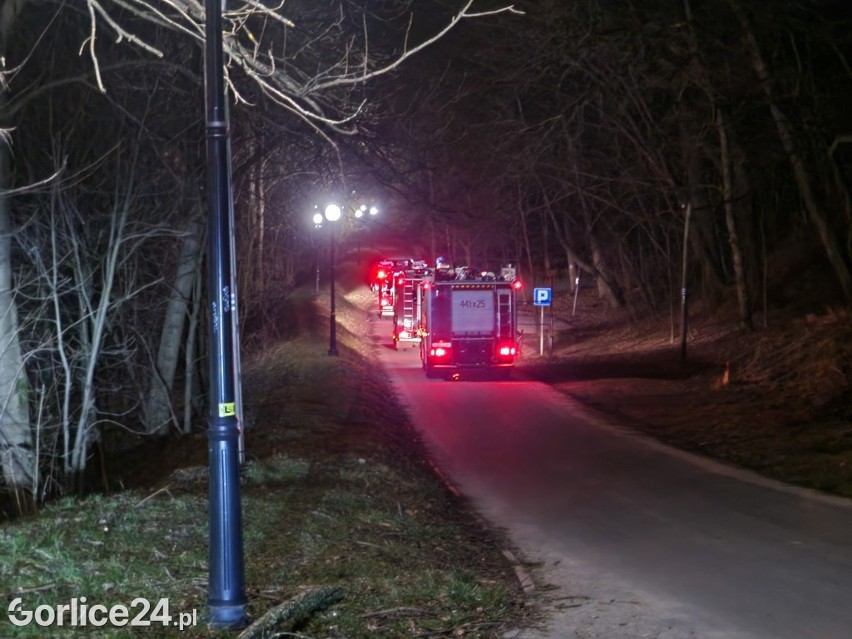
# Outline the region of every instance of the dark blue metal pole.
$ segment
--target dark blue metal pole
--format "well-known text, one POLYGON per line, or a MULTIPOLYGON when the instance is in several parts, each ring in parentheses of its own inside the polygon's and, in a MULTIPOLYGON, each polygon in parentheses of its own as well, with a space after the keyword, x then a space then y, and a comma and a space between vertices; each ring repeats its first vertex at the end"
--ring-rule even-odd
POLYGON ((231 258, 231 217, 232 201, 227 104, 225 94, 222 31, 222 11, 225 0, 206 0, 205 94, 208 177, 208 292, 210 309, 209 370, 210 411, 208 421, 209 483, 209 588, 208 602, 211 626, 222 628, 239 628, 247 624, 240 491, 239 445, 239 427, 236 411, 234 351, 236 309, 231 258))

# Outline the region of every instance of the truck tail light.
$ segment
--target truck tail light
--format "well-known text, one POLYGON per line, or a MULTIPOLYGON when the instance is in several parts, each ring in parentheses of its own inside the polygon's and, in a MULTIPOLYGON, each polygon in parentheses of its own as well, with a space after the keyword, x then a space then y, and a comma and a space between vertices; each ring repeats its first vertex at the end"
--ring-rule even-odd
POLYGON ((445 359, 449 357, 451 348, 447 347, 440 346, 431 348, 429 352, 430 356, 436 359, 445 359))
POLYGON ((502 358, 506 359, 510 359, 514 358, 517 354, 518 350, 516 345, 511 342, 501 344, 498 348, 498 355, 502 358))

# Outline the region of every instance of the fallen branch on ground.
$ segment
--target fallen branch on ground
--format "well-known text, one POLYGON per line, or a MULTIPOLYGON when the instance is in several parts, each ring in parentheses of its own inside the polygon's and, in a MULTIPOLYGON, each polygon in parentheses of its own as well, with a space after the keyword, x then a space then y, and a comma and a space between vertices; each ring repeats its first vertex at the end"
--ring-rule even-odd
POLYGON ((295 628, 307 621, 310 616, 319 611, 324 610, 342 599, 342 590, 334 587, 320 587, 302 593, 270 609, 241 633, 237 639, 260 639, 274 628, 278 632, 295 628))

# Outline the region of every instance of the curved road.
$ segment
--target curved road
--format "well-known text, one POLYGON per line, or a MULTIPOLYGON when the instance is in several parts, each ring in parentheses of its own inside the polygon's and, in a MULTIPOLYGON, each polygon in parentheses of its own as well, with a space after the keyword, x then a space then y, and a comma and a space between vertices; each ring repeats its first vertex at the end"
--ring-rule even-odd
POLYGON ((558 587, 549 593, 553 612, 546 627, 525 631, 517 637, 541 639, 648 637, 718 639, 851 639, 852 633, 852 507, 849 502, 790 487, 673 450, 615 426, 546 385, 535 381, 427 380, 420 369, 417 348, 390 349, 389 321, 371 318, 372 337, 399 396, 444 473, 495 525, 505 528, 525 560, 542 563, 541 578, 558 587))

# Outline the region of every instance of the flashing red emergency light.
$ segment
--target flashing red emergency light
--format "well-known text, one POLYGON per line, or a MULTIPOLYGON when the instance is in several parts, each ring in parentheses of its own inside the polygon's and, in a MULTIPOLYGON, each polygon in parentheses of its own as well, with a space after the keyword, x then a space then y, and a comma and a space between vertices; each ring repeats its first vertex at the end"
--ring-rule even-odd
POLYGON ((450 352, 449 348, 441 347, 435 347, 430 349, 430 356, 441 359, 448 357, 450 352))
POLYGON ((515 290, 517 290, 521 289, 523 285, 521 281, 521 280, 518 279, 513 281, 512 286, 515 290))
POLYGON ((385 271, 383 269, 379 269, 377 273, 377 278, 380 279, 385 279, 387 275, 385 271))

